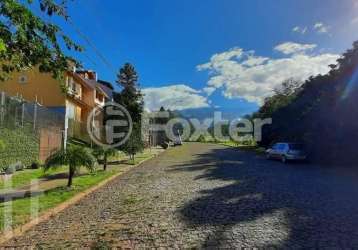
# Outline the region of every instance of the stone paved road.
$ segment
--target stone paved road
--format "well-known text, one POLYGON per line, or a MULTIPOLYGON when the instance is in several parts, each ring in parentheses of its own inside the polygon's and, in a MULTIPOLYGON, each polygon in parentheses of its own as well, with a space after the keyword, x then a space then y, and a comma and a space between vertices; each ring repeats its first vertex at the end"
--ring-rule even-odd
POLYGON ((339 176, 324 169, 298 164, 287 165, 262 159, 254 154, 216 145, 193 143, 169 150, 162 155, 125 174, 56 216, 49 221, 38 225, 22 236, 6 243, 7 246, 18 247, 29 246, 47 248, 101 248, 112 247, 135 248, 227 248, 250 247, 306 249, 320 248, 341 249, 358 248, 358 185, 354 178, 347 176, 339 176))

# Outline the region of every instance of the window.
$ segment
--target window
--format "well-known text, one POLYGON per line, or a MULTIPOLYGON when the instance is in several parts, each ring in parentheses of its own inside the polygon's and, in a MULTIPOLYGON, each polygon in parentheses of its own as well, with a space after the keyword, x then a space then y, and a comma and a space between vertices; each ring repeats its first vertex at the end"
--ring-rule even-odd
POLYGON ((75 120, 76 114, 76 108, 73 104, 69 103, 67 103, 67 118, 75 120))
POLYGON ((104 101, 104 97, 100 92, 96 90, 96 97, 97 101, 102 102, 104 101))
POLYGON ((69 94, 75 95, 77 98, 81 99, 82 95, 82 86, 80 84, 76 83, 72 77, 67 77, 67 85, 69 94))
POLYGON ((278 147, 280 147, 277 149, 282 150, 284 150, 286 148, 286 144, 281 143, 281 145, 280 143, 278 147))

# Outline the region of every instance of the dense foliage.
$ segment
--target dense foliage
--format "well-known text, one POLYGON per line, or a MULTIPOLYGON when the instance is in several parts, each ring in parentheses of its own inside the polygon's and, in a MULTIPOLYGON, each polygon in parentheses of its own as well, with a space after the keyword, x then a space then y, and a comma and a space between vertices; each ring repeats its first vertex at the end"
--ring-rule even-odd
MULTIPOLYGON (((62 72, 67 69, 69 61, 75 62, 75 60, 65 55, 63 51, 64 47, 70 50, 80 51, 83 49, 66 36, 58 26, 48 22, 34 14, 31 8, 35 8, 33 0, 0 0, 0 81, 6 80, 12 72, 21 70, 35 66, 38 66, 41 72, 50 72, 56 78, 61 78, 62 72)), ((45 15, 52 16, 54 15, 62 17, 66 20, 69 18, 66 12, 66 0, 57 1, 55 0, 35 0, 39 5, 40 9, 45 15)))
POLYGON ((30 131, 22 128, 14 129, 0 128, 0 137, 2 141, 3 146, 0 150, 0 169, 3 169, 17 162, 22 162, 25 166, 29 166, 38 159, 39 155, 39 141, 37 137, 30 131))
POLYGON ((290 85, 286 88, 289 92, 280 92, 267 99, 259 111, 252 117, 272 117, 273 121, 272 126, 265 126, 263 132, 263 140, 261 144, 266 146, 270 144, 281 140, 292 141, 303 141, 307 146, 309 152, 314 160, 332 163, 356 163, 358 159, 354 143, 358 138, 358 111, 357 107, 358 95, 358 42, 355 42, 352 48, 345 52, 337 61, 337 65, 330 65, 331 70, 328 74, 315 76, 308 79, 302 86, 297 84, 290 85))

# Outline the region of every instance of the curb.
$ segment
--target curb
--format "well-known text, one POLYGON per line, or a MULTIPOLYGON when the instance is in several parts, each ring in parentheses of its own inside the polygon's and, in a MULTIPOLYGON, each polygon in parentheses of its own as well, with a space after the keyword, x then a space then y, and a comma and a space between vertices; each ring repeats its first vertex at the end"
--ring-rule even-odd
POLYGON ((43 214, 36 218, 31 220, 25 224, 21 225, 14 229, 0 233, 0 244, 3 244, 15 237, 21 236, 24 233, 33 227, 39 224, 48 220, 52 217, 56 215, 67 208, 75 204, 90 194, 104 186, 116 178, 126 173, 134 168, 138 167, 144 163, 156 157, 161 154, 157 154, 159 155, 154 155, 147 159, 142 160, 131 168, 126 171, 117 173, 107 179, 106 179, 94 186, 84 191, 77 194, 68 200, 44 212, 43 214))

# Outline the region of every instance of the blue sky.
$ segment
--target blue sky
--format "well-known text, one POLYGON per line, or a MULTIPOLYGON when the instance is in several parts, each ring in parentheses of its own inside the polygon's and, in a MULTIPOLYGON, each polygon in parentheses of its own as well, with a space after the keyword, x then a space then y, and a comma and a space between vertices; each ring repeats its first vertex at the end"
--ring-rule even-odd
POLYGON ((129 1, 115 0, 76 0, 69 3, 69 13, 74 23, 90 40, 113 67, 106 66, 81 36, 69 25, 61 23, 64 31, 85 47, 87 51, 80 55, 76 55, 86 67, 97 71, 101 79, 114 82, 117 69, 126 62, 134 64, 140 75, 141 86, 147 95, 146 99, 148 108, 155 109, 160 105, 182 109, 189 108, 212 107, 227 109, 238 109, 242 113, 249 113, 255 110, 270 93, 269 89, 277 86, 280 80, 291 75, 302 80, 311 74, 323 73, 327 71, 326 64, 335 60, 338 54, 351 47, 352 42, 357 38, 358 18, 358 2, 354 0, 291 0, 149 0, 133 0, 129 1), (204 90, 214 92, 209 96, 204 90))

